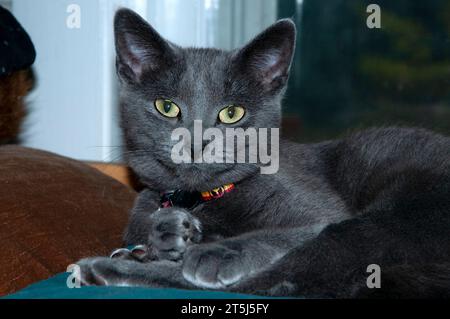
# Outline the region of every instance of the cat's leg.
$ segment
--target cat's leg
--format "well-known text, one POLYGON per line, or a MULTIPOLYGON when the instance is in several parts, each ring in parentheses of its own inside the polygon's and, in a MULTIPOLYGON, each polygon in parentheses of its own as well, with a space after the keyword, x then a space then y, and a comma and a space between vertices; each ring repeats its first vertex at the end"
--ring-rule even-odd
POLYGON ((239 236, 213 242, 188 247, 183 259, 183 274, 184 278, 197 287, 215 289, 223 289, 238 282, 247 277, 253 275, 266 269, 287 254, 290 250, 315 237, 323 229, 323 225, 314 227, 294 228, 264 230, 257 231, 239 236))
MULTIPOLYGON (((187 211, 180 208, 172 207, 174 208, 161 208, 150 214, 136 214, 132 215, 131 225, 146 225, 145 238, 140 240, 144 245, 138 245, 130 250, 122 248, 117 250, 112 253, 111 257, 129 260, 143 261, 144 262, 152 260, 171 260, 173 261, 180 260, 188 247, 193 244, 201 242, 202 236, 201 225, 200 221, 187 211)), ((135 229, 128 229, 127 233, 136 233, 135 229)))
POLYGON ((199 221, 187 211, 180 208, 168 208, 160 209, 159 206, 160 197, 159 193, 152 191, 148 189, 144 189, 139 195, 132 210, 125 234, 124 239, 126 246, 136 247, 140 247, 137 258, 133 252, 123 249, 115 250, 112 255, 119 258, 130 260, 145 261, 162 259, 175 260, 180 259, 186 247, 201 240, 201 225, 199 221))
MULTIPOLYGON (((164 287, 191 289, 205 288, 226 289, 231 285, 248 276, 265 270, 296 246, 316 236, 322 227, 317 227, 313 232, 309 226, 308 230, 301 228, 296 228, 258 231, 241 236, 204 244, 195 245, 188 247, 183 261, 178 262, 166 260, 148 262, 144 263, 134 257, 107 258, 99 257, 84 259, 77 263, 81 269, 81 282, 86 285, 131 286, 164 287)), ((130 255, 126 251, 124 255, 130 255)))
POLYGON ((169 260, 176 261, 181 259, 184 253, 189 246, 195 243, 199 243, 202 238, 201 225, 199 220, 182 208, 160 208, 151 214, 147 214, 140 219, 148 226, 146 244, 133 246, 130 248, 120 248, 113 251, 110 257, 114 259, 134 260, 140 262, 147 262, 157 260, 169 260))
POLYGON ((152 227, 150 215, 154 212, 158 210, 159 202, 159 194, 148 189, 144 189, 139 195, 131 212, 129 222, 126 229, 124 239, 125 246, 114 250, 110 253, 110 258, 127 260, 139 262, 147 262, 158 259, 148 245, 148 238, 152 227))
POLYGON ((149 216, 151 228, 149 233, 148 242, 150 252, 156 256, 160 260, 171 260, 175 261, 181 259, 187 248, 193 244, 201 242, 202 234, 200 221, 184 209, 174 207, 172 208, 159 209, 149 216))
POLYGON ((124 238, 126 248, 121 248, 114 250, 111 254, 112 259, 113 258, 146 262, 154 260, 179 260, 187 247, 193 243, 198 243, 202 238, 200 221, 185 210, 180 208, 159 208, 160 194, 148 189, 144 189, 139 195, 131 212, 124 238))
POLYGON ((379 275, 381 288, 374 288, 379 296, 393 296, 390 289, 396 289, 397 297, 413 296, 420 297, 428 297, 440 292, 450 295, 450 272, 433 273, 426 269, 439 269, 438 265, 450 265, 450 178, 437 177, 430 180, 429 187, 423 184, 414 191, 415 184, 396 194, 391 193, 389 206, 381 202, 362 215, 335 225, 328 226, 316 238, 293 250, 265 271, 242 281, 232 288, 236 292, 304 297, 349 297, 369 295, 371 290, 367 285, 370 274, 379 275), (413 273, 388 278, 389 271, 396 267, 413 273), (412 280, 421 282, 422 287, 413 282, 395 282, 395 280, 411 280, 410 276, 420 276, 412 280), (404 287, 405 291, 398 291, 399 287, 404 287), (415 287, 417 291, 406 291, 415 287), (420 267, 425 264, 432 265, 428 267, 420 267))
POLYGON ((164 261, 156 261, 145 263, 132 260, 118 259, 113 259, 102 257, 96 257, 81 260, 77 264, 80 268, 80 275, 79 279, 82 285, 89 286, 95 285, 108 286, 144 287, 163 288, 169 287, 174 288, 192 289, 194 286, 185 280, 182 275, 180 262, 164 261))

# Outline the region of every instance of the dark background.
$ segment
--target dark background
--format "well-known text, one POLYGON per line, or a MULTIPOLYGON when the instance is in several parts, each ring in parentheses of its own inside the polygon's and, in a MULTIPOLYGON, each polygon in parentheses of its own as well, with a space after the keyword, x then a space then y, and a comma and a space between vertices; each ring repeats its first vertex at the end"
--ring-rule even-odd
POLYGON ((425 127, 450 135, 450 0, 410 0, 371 1, 357 0, 304 0, 301 5, 297 0, 279 0, 279 17, 293 17, 299 30, 297 50, 289 88, 284 105, 284 135, 299 141, 314 141, 338 136, 349 131, 366 127, 396 125, 425 127), (381 29, 369 29, 366 24, 367 16, 366 8, 371 2, 381 6, 381 29))

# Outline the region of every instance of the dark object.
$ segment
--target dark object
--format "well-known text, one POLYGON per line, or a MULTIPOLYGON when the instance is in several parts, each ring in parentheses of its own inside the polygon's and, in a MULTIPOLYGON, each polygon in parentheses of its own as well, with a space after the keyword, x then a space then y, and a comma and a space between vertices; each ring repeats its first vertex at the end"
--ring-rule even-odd
POLYGON ((167 193, 163 193, 161 197, 161 207, 164 208, 176 206, 176 207, 180 207, 188 209, 191 209, 201 203, 201 196, 200 192, 192 192, 180 190, 176 190, 167 193))
POLYGON ((17 71, 25 69, 32 65, 35 61, 36 53, 34 46, 29 36, 19 23, 9 11, 0 6, 0 77, 5 76, 17 71))
POLYGON ((204 192, 196 191, 188 191, 177 189, 177 190, 164 193, 161 194, 161 208, 178 207, 188 209, 192 209, 201 204, 204 203, 221 198, 227 193, 231 192, 235 188, 235 184, 228 184, 209 191, 204 192))
POLYGON ((6 76, 0 77, 0 144, 15 144, 20 142, 19 136, 24 119, 27 113, 25 102, 25 98, 32 89, 34 85, 34 78, 32 69, 28 69, 24 70, 18 71, 6 76))

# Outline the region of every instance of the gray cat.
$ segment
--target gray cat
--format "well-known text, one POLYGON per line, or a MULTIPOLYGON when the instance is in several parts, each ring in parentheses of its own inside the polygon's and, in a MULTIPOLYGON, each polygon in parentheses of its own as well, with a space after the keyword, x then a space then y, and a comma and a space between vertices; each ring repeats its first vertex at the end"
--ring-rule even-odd
POLYGON ((310 145, 302 145, 286 141, 280 141, 280 169, 275 175, 261 175, 258 164, 173 164, 171 151, 176 142, 171 140, 171 132, 180 126, 192 130, 194 120, 202 120, 204 127, 276 128, 280 126, 281 104, 295 47, 296 30, 291 20, 280 20, 241 49, 229 52, 213 49, 182 48, 165 40, 148 24, 132 11, 120 9, 115 16, 117 70, 121 83, 120 97, 122 126, 125 138, 127 161, 145 187, 136 201, 125 236, 125 243, 136 247, 115 251, 111 258, 91 258, 80 261, 83 283, 87 285, 112 285, 215 289, 275 296, 332 297, 450 297, 450 139, 421 129, 385 128, 360 132, 339 140, 310 145), (367 284, 367 267, 372 264, 380 265, 382 273, 381 289, 368 289, 367 284), (221 195, 207 201, 199 191, 214 190, 208 195, 221 195), (226 109, 226 121, 218 114, 226 109))

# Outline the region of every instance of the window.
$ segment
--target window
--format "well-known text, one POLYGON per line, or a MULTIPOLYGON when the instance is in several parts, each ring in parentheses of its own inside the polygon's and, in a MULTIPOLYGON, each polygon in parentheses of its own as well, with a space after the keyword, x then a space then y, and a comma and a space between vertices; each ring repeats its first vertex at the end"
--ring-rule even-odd
POLYGON ((75 0, 81 9, 81 29, 70 29, 66 27, 67 7, 74 2, 70 0, 0 0, 0 4, 8 6, 33 39, 38 55, 34 66, 38 80, 37 87, 30 97, 30 110, 23 137, 26 145, 85 160, 109 161, 120 159, 121 139, 117 113, 117 82, 114 69, 114 45, 112 33, 112 19, 117 6, 130 7, 149 20, 158 31, 170 40, 181 45, 208 46, 230 49, 240 46, 278 18, 292 16, 298 28, 298 45, 284 107, 283 135, 299 141, 314 141, 335 137, 352 129, 383 125, 397 125, 420 126, 450 134, 450 0, 413 1, 409 0, 145 0, 75 0), (367 5, 376 2, 381 8, 381 28, 368 29, 366 22, 368 16, 367 5))
POLYGON ((445 0, 416 1, 406 0, 379 0, 375 1, 355 0, 281 0, 279 4, 279 16, 294 18, 299 30, 298 48, 286 102, 286 134, 297 140, 308 141, 330 138, 356 128, 384 125, 402 125, 426 127, 448 134, 450 133, 450 2, 445 0), (381 8, 381 29, 369 29, 365 23, 369 15, 366 11, 368 5, 375 2, 381 8))

